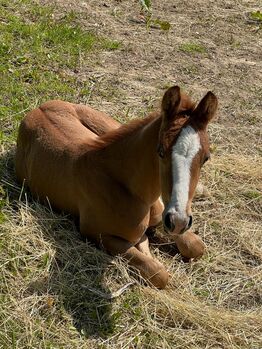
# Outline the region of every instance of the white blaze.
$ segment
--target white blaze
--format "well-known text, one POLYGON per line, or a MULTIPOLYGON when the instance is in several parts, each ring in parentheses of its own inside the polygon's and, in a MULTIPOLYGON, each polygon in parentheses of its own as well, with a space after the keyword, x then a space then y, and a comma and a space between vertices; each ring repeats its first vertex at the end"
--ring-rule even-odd
POLYGON ((171 198, 169 205, 169 212, 174 210, 182 215, 186 214, 186 208, 188 200, 190 180, 190 171, 193 159, 201 148, 199 134, 190 126, 186 126, 188 127, 183 128, 175 144, 172 149, 172 168, 173 184, 171 198))

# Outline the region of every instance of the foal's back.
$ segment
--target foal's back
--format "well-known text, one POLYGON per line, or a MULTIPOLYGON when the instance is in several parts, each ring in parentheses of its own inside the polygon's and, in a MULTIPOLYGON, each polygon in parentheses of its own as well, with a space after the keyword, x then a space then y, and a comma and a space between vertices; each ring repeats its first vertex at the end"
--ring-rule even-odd
POLYGON ((89 107, 69 103, 60 101, 51 101, 42 105, 28 114, 24 119, 20 125, 17 145, 16 160, 16 171, 18 179, 22 182, 25 179, 33 194, 44 200, 47 196, 53 205, 70 212, 78 214, 77 199, 77 190, 75 182, 75 175, 74 171, 76 162, 82 152, 92 149, 92 142, 97 138, 97 134, 102 134, 113 128, 118 127, 118 123, 105 114, 96 111, 89 107))

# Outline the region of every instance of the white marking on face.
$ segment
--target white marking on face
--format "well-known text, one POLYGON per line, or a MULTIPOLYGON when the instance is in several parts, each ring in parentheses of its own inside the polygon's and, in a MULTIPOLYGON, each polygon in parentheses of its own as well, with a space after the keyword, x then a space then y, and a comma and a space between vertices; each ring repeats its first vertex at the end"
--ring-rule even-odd
POLYGON ((191 126, 186 126, 188 127, 183 128, 175 144, 172 149, 172 170, 173 184, 171 198, 168 211, 171 212, 177 212, 183 216, 187 215, 186 214, 186 209, 188 200, 190 181, 190 171, 193 159, 199 151, 201 147, 199 135, 191 126))

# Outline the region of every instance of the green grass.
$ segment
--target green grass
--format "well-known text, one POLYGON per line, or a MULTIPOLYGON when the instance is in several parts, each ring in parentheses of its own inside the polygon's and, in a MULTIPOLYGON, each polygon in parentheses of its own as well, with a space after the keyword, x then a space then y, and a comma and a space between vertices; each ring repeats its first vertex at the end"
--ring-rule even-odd
MULTIPOLYGON (((25 113, 43 101, 57 98, 72 101, 79 100, 89 94, 90 89, 88 80, 79 79, 77 73, 82 60, 95 55, 97 61, 97 53, 104 50, 110 51, 122 48, 120 43, 105 37, 98 36, 81 28, 77 21, 77 13, 70 12, 61 18, 56 20, 54 7, 42 7, 32 1, 22 0, 0 1, 0 70, 1 82, 0 105, 0 144, 1 150, 11 148, 16 140, 18 126, 25 113)), ((10 192, 18 198, 20 189, 14 189, 12 169, 7 169, 9 156, 0 158, 0 177, 7 177, 8 185, 1 181, 0 192, 0 250, 1 254, 0 263, 5 269, 5 275, 0 277, 0 295, 0 306, 3 310, 0 314, 0 348, 37 347, 40 341, 43 348, 62 348, 67 343, 57 344, 56 334, 45 339, 41 342, 43 336, 42 330, 56 332, 57 328, 54 322, 59 323, 65 312, 64 308, 56 304, 57 298, 51 296, 44 301, 39 297, 39 306, 42 310, 34 314, 36 326, 32 334, 24 334, 22 341, 20 335, 24 331, 23 316, 23 309, 18 310, 16 319, 7 319, 4 314, 8 307, 8 312, 20 308, 15 299, 10 296, 12 280, 26 279, 30 287, 39 291, 40 283, 34 284, 34 280, 42 277, 43 270, 50 269, 54 257, 51 248, 41 250, 32 265, 32 255, 29 251, 30 246, 34 246, 33 235, 29 241, 23 237, 23 246, 19 243, 19 239, 13 239, 1 225, 11 225, 9 196, 10 192), (58 317, 56 321, 51 310, 57 308, 58 317), (49 298, 54 300, 54 304, 51 305, 49 298)), ((57 293, 70 300, 64 304, 70 303, 70 307, 77 311, 81 307, 94 324, 101 321, 97 331, 103 336, 114 331, 117 320, 117 314, 108 320, 111 307, 107 302, 100 302, 98 309, 91 296, 87 297, 84 293, 82 298, 76 298, 76 292, 72 291, 67 283, 68 275, 75 266, 75 259, 65 273, 61 273, 57 278, 59 285, 55 286, 57 293)), ((70 326, 74 329, 69 331, 69 337, 74 338, 80 337, 74 326, 70 326)), ((81 332, 84 337, 95 329, 92 325, 81 332)))
POLYGON ((0 6, 0 67, 1 81, 0 112, 1 128, 0 139, 1 143, 16 138, 15 128, 9 125, 17 125, 27 109, 31 108, 43 100, 55 98, 65 99, 70 101, 89 93, 89 86, 87 81, 79 81, 77 73, 81 61, 91 54, 103 50, 116 50, 122 46, 119 42, 98 36, 94 33, 83 30, 77 22, 77 16, 73 11, 58 20, 54 14, 54 9, 50 7, 42 7, 28 0, 13 0, 11 1, 1 1, 0 6))
POLYGON ((262 22, 262 11, 261 13, 258 9, 258 11, 251 12, 250 15, 252 19, 258 21, 258 22, 262 22))
MULTIPOLYGON (((182 80, 177 72, 175 79, 196 95, 203 89, 216 88, 221 105, 218 120, 210 127, 214 155, 202 172, 201 181, 209 192, 194 201, 194 226, 207 245, 207 254, 195 263, 182 263, 181 258, 160 252, 160 246, 152 245, 155 257, 166 266, 170 274, 170 280, 166 290, 160 291, 145 286, 121 258, 112 258, 90 244, 82 242, 70 217, 54 213, 31 199, 29 192, 18 187, 13 170, 13 153, 8 151, 15 143, 18 124, 26 112, 46 99, 57 98, 83 103, 93 87, 85 73, 91 61, 93 71, 101 69, 99 58, 101 52, 121 49, 121 43, 85 30, 85 19, 81 25, 81 16, 90 16, 63 8, 42 7, 29 0, 0 0, 0 67, 1 81, 0 104, 0 174, 1 178, 0 187, 0 349, 7 349, 94 349, 121 349, 165 349, 182 348, 187 349, 222 348, 261 349, 262 345, 261 287, 262 283, 261 268, 261 162, 257 128, 241 127, 244 117, 250 122, 258 116, 258 105, 262 92, 254 73, 252 81, 258 83, 252 87, 234 83, 240 77, 227 67, 227 75, 220 82, 213 73, 200 82, 206 71, 189 61, 188 57, 198 57, 208 51, 202 46, 191 42, 181 45, 179 55, 182 59, 174 64, 183 71, 182 80), (119 297, 109 300, 88 290, 88 286, 105 294, 112 293, 131 281, 136 283, 119 297), (239 115, 239 101, 228 95, 239 90, 250 102, 250 106, 243 102, 243 118, 234 119, 234 115, 239 115), (216 85, 210 82, 216 79, 216 85)), ((155 80, 145 80, 141 68, 138 75, 124 69, 112 79, 99 79, 99 91, 94 92, 99 98, 91 101, 99 107, 100 100, 112 99, 110 104, 103 105, 110 113, 128 107, 124 121, 143 103, 149 111, 155 100, 154 93, 149 90, 159 84, 159 89, 171 87, 160 76, 161 71, 173 71, 174 61, 170 60, 169 65, 161 70, 158 61, 145 71, 155 80)), ((254 33, 244 36, 247 26, 241 30, 239 22, 232 28, 240 32, 239 37, 246 38, 241 45, 250 60, 256 60, 250 53, 256 50, 254 33)), ((138 59, 133 65, 136 69, 145 50, 154 48, 156 37, 150 32, 152 47, 145 43, 143 36, 137 49, 138 59)), ((158 45, 168 57, 170 46, 159 41, 158 45)), ((233 24, 225 16, 225 32, 229 33, 233 24)), ((172 42, 177 40, 177 32, 172 30, 169 34, 172 42)), ((134 24, 123 23, 124 31, 133 29, 134 24)), ((225 63, 223 59, 216 62, 223 73, 225 63)), ((234 50, 235 58, 242 58, 243 51, 234 50)), ((125 2, 118 3, 119 12, 124 11, 125 2)), ((114 68, 119 70, 119 62, 115 56, 114 68)), ((135 59, 132 51, 124 60, 135 59)), ((123 38, 132 45, 133 36, 123 38)), ((221 57, 228 52, 218 47, 221 57)), ((223 10, 225 4, 221 0, 218 4, 223 10)), ((112 75, 111 65, 105 74, 112 75)), ((246 72, 252 75, 251 64, 246 72)), ((205 13, 209 17, 210 6, 205 13)))
POLYGON ((195 43, 189 42, 188 43, 184 43, 179 46, 179 50, 186 53, 193 53, 191 54, 200 53, 206 53, 206 49, 203 45, 195 43))
MULTIPOLYGON (((2 211, 3 207, 4 208, 6 204, 6 194, 4 189, 1 185, 0 187, 0 224, 2 224, 5 220, 5 215, 2 211)), ((0 169, 1 171, 3 170, 1 169, 0 169)))

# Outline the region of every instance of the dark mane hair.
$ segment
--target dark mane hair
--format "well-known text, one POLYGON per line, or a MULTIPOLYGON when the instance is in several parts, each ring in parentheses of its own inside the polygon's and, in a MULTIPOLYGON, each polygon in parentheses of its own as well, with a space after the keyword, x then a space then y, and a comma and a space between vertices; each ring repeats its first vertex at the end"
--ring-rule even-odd
POLYGON ((137 130, 143 127, 160 116, 160 112, 156 112, 149 114, 147 117, 133 120, 125 124, 123 124, 118 128, 108 132, 104 134, 95 140, 95 144, 94 144, 96 148, 102 148, 106 146, 131 135, 137 130))
MULTIPOLYGON (((161 110, 154 112, 150 113, 147 117, 133 120, 125 124, 123 124, 118 128, 108 132, 97 138, 94 142, 93 146, 97 149, 101 149, 111 144, 116 143, 122 139, 130 136, 138 130, 161 116, 161 110)), ((174 135, 179 133, 184 124, 192 113, 195 107, 195 103, 191 100, 189 96, 181 92, 181 104, 177 114, 181 117, 170 127, 169 131, 166 135, 167 138, 174 138, 174 135)))

